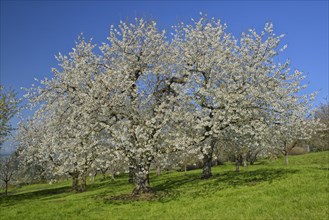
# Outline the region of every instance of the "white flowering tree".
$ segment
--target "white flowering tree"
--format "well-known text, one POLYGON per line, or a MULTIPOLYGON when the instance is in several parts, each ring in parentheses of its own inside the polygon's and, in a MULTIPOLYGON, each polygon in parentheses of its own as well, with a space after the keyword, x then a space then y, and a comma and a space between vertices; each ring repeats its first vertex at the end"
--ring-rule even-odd
POLYGON ((20 163, 19 162, 19 166, 21 181, 25 181, 31 182, 43 180, 51 180, 54 176, 53 169, 55 164, 51 161, 49 156, 52 152, 51 143, 50 145, 49 139, 46 138, 47 130, 46 125, 43 121, 36 118, 31 117, 24 121, 20 121, 16 137, 17 142, 19 143, 17 151, 20 163))
POLYGON ((13 90, 9 89, 10 90, 6 90, 4 86, 0 84, 0 147, 5 142, 7 137, 11 132, 13 129, 11 123, 10 125, 10 121, 19 110, 19 105, 20 101, 17 97, 17 93, 13 90))
POLYGON ((94 54, 93 50, 95 46, 80 37, 73 51, 67 56, 59 55, 58 59, 60 63, 61 69, 53 69, 54 75, 50 80, 46 79, 41 81, 41 86, 36 87, 31 89, 27 95, 32 107, 37 106, 39 107, 35 113, 35 118, 42 121, 47 132, 44 133, 44 141, 42 146, 43 150, 47 155, 42 157, 53 162, 53 173, 60 175, 67 174, 73 177, 73 189, 76 191, 86 191, 86 179, 89 170, 95 161, 98 153, 102 151, 100 148, 104 147, 104 139, 101 132, 106 128, 102 124, 106 121, 107 127, 112 121, 116 121, 110 115, 104 119, 104 117, 111 113, 111 106, 115 102, 115 98, 111 93, 111 84, 115 78, 104 81, 105 69, 101 57, 94 54), (80 189, 78 189, 78 181, 81 180, 80 189))
POLYGON ((211 167, 215 148, 222 144, 232 143, 221 148, 233 147, 238 154, 245 153, 255 146, 263 147, 269 145, 268 134, 273 133, 273 143, 279 140, 292 123, 305 120, 309 100, 296 95, 304 88, 299 83, 302 79, 300 72, 290 73, 288 62, 281 64, 276 61, 282 36, 274 35, 272 24, 267 24, 260 34, 251 29, 248 34, 243 33, 239 41, 226 31, 226 26, 219 21, 202 16, 198 21, 194 21, 189 25, 180 24, 175 28, 172 42, 166 41, 165 32, 158 30, 155 22, 138 19, 129 24, 121 22, 118 28, 111 26, 108 42, 99 47, 100 53, 93 52, 96 46, 80 37, 73 51, 68 56, 58 55, 61 69, 54 69, 54 78, 41 81, 40 86, 32 88, 27 95, 31 106, 37 107, 34 118, 42 128, 35 132, 35 142, 22 137, 28 148, 40 151, 38 158, 48 163, 55 175, 71 175, 73 179, 73 188, 77 190, 78 181, 81 181, 80 191, 86 190, 86 175, 100 167, 105 169, 113 163, 122 163, 122 167, 129 166, 135 184, 133 194, 146 193, 150 191, 149 175, 151 163, 165 164, 174 161, 167 156, 182 152, 182 156, 194 158, 200 155, 203 162, 202 179, 211 177, 211 167))
POLYGON ((272 145, 278 148, 282 152, 285 157, 285 162, 288 166, 288 156, 290 152, 294 147, 299 146, 303 143, 307 142, 317 131, 321 131, 324 127, 318 120, 314 118, 314 110, 312 107, 312 101, 317 93, 310 94, 309 96, 305 95, 301 96, 298 94, 303 86, 301 84, 301 80, 305 78, 300 71, 296 71, 292 78, 293 82, 290 86, 286 88, 287 92, 291 94, 290 100, 285 103, 283 114, 281 114, 281 118, 277 121, 276 125, 272 127, 273 131, 272 132, 272 145))
POLYGON ((69 57, 59 55, 59 59, 62 70, 54 69, 54 77, 50 80, 40 81, 43 86, 31 90, 28 96, 32 105, 40 104, 41 106, 36 114, 43 115, 48 115, 49 119, 48 123, 50 146, 56 153, 53 158, 61 161, 61 169, 57 168, 59 172, 66 172, 74 177, 78 176, 84 184, 87 172, 97 158, 97 153, 100 146, 107 146, 103 142, 110 138, 116 150, 128 158, 129 162, 133 169, 135 180, 134 194, 150 191, 148 175, 150 165, 155 156, 163 154, 169 146, 168 144, 160 144, 168 134, 167 124, 165 118, 169 113, 165 111, 170 102, 169 98, 163 94, 170 94, 168 79, 165 75, 168 70, 166 63, 167 44, 164 35, 157 30, 155 22, 146 22, 142 19, 133 24, 120 23, 119 30, 112 28, 109 37, 110 44, 105 44, 100 48, 104 56, 98 56, 93 53, 94 45, 81 39, 69 57), (156 80, 152 85, 144 85, 150 83, 152 75, 156 80))
POLYGON ((18 160, 17 155, 14 151, 9 157, 4 158, 0 158, 0 179, 1 187, 2 185, 6 196, 8 193, 8 187, 10 183, 14 180, 18 172, 18 160))
POLYGON ((171 87, 174 81, 167 62, 169 49, 168 44, 165 39, 165 31, 159 32, 154 21, 147 22, 142 19, 136 19, 134 24, 128 24, 121 22, 117 30, 112 26, 108 39, 111 43, 103 45, 102 49, 107 65, 116 70, 116 74, 122 76, 122 82, 125 88, 122 92, 127 96, 125 98, 126 102, 119 114, 122 119, 119 123, 121 128, 116 127, 110 131, 117 140, 117 146, 128 158, 130 166, 134 174, 135 182, 134 194, 144 193, 150 191, 149 180, 149 171, 151 163, 155 157, 159 157, 171 150, 168 148, 173 148, 171 140, 169 119, 173 101, 171 97, 176 93, 171 87))
MULTIPOLYGON (((202 152, 204 164, 202 178, 210 178, 211 174, 212 155, 217 143, 221 140, 229 139, 239 144, 246 146, 259 142, 265 135, 269 128, 275 126, 280 119, 285 120, 286 112, 290 111, 287 105, 294 105, 303 100, 291 93, 291 89, 298 90, 303 89, 295 82, 300 80, 298 73, 290 74, 289 62, 282 64, 276 62, 276 57, 286 46, 280 49, 279 45, 283 35, 277 37, 273 32, 273 24, 266 24, 264 30, 259 34, 254 30, 250 30, 247 34, 243 33, 239 41, 225 31, 225 25, 213 19, 208 20, 206 16, 202 16, 198 21, 194 21, 189 25, 182 24, 177 27, 174 36, 174 43, 177 48, 173 57, 177 63, 178 72, 182 72, 186 79, 186 85, 191 89, 187 92, 192 94, 193 103, 195 103, 194 119, 195 123, 195 132, 194 139, 196 144, 202 152)), ((299 118, 303 118, 306 114, 299 114, 299 118)), ((299 111, 306 111, 305 107, 299 111)))
POLYGON ((310 146, 310 150, 312 151, 316 151, 329 150, 329 103, 327 99, 326 102, 320 104, 317 108, 315 112, 315 118, 318 119, 322 126, 321 125, 322 128, 318 130, 319 131, 315 134, 314 134, 310 141, 308 143, 310 146))
POLYGON ((98 148, 99 150, 96 157, 95 161, 92 166, 93 167, 92 171, 94 176, 100 172, 102 175, 102 180, 106 180, 106 174, 110 174, 112 180, 115 180, 115 175, 120 174, 118 173, 126 172, 128 169, 128 163, 127 158, 123 153, 123 152, 117 150, 114 144, 116 144, 109 141, 112 139, 106 138, 104 135, 105 142, 104 140, 103 146, 98 148))

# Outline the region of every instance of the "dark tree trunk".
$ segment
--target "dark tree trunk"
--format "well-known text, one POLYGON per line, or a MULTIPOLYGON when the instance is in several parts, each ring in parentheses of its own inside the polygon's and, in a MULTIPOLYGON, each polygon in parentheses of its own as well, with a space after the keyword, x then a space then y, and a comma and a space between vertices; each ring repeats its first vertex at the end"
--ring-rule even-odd
POLYGON ((203 165, 202 174, 201 179, 207 179, 211 177, 212 175, 211 169, 212 167, 212 155, 207 155, 209 154, 205 155, 204 154, 203 165))
POLYGON ((212 167, 212 159, 213 151, 216 142, 213 139, 210 144, 211 146, 211 147, 206 154, 203 155, 203 167, 202 172, 201 179, 209 179, 212 175, 211 169, 212 167))
POLYGON ((256 160, 257 156, 256 152, 255 154, 253 154, 251 153, 249 157, 249 161, 250 165, 253 165, 256 160))
POLYGON ((206 156, 203 160, 204 165, 203 163, 202 175, 201 178, 203 179, 207 179, 211 177, 212 175, 211 168, 212 168, 211 164, 212 160, 212 158, 208 156, 206 156))
POLYGON ((237 157, 236 159, 236 163, 235 161, 236 168, 236 172, 239 172, 239 169, 240 163, 237 157))
POLYGON ((87 188, 86 189, 87 185, 86 180, 86 175, 84 175, 81 177, 80 192, 85 192, 87 188))
POLYGON ((288 155, 289 155, 288 151, 285 151, 285 165, 288 165, 289 163, 288 155))
POLYGON ((132 194, 135 195, 141 194, 148 193, 151 191, 150 185, 150 181, 149 174, 151 163, 153 159, 153 158, 150 159, 145 162, 147 163, 136 165, 138 163, 132 163, 135 164, 134 168, 132 169, 133 173, 134 180, 135 186, 133 190, 132 194))
POLYGON ((8 182, 10 181, 5 181, 5 195, 8 195, 8 182))
POLYGON ((78 176, 80 176, 76 173, 72 173, 74 174, 71 174, 72 178, 72 191, 74 192, 78 192, 79 190, 79 181, 78 176))
POLYGON ((133 167, 129 167, 129 177, 128 181, 129 183, 133 183, 134 181, 134 168, 133 167))
POLYGON ((184 174, 187 175, 187 165, 185 163, 184 168, 184 174))
POLYGON ((243 165, 243 159, 242 155, 238 155, 237 154, 235 163, 236 167, 236 172, 239 172, 240 165, 243 165))
POLYGON ((149 176, 148 172, 138 172, 142 170, 138 169, 135 172, 135 188, 133 190, 132 194, 135 195, 139 194, 148 193, 150 192, 149 177, 149 176))

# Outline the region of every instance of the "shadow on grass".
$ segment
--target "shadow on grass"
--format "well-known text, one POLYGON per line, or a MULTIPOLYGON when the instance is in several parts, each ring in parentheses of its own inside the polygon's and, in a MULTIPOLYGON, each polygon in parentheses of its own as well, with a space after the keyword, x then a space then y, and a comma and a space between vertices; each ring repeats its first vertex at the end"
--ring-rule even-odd
POLYGON ((62 187, 50 189, 45 189, 29 192, 25 193, 13 194, 14 195, 8 194, 7 196, 3 195, 1 195, 0 200, 0 204, 1 202, 2 206, 11 206, 11 205, 19 203, 25 200, 32 200, 39 199, 43 199, 48 196, 59 195, 61 198, 63 193, 71 192, 71 187, 67 186, 63 187, 62 187))
MULTIPOLYGON (((118 190, 118 187, 128 187, 127 179, 124 175, 114 181, 108 180, 102 181, 98 181, 88 184, 87 191, 95 191, 106 188, 107 190, 92 196, 96 201, 119 205, 141 201, 154 201, 163 203, 178 199, 184 195, 193 198, 202 197, 206 197, 214 193, 227 188, 234 188, 246 186, 250 186, 251 187, 263 182, 267 182, 271 184, 274 180, 279 180, 287 177, 292 174, 298 172, 298 170, 288 169, 264 169, 266 168, 250 171, 243 171, 238 173, 233 171, 228 171, 217 174, 207 180, 200 180, 200 173, 188 173, 187 175, 174 173, 166 178, 160 177, 151 178, 152 189, 152 193, 148 195, 144 195, 137 197, 132 197, 131 194, 123 194, 114 196, 118 190)), ((43 199, 44 200, 54 199, 54 195, 58 195, 58 197, 62 198, 67 195, 71 195, 71 187, 68 186, 50 189, 46 189, 30 192, 5 196, 0 196, 0 203, 4 206, 9 206, 27 200, 43 199)))
MULTIPOLYGON (((1 206, 9 206, 20 203, 21 202, 27 200, 51 200, 55 198, 54 196, 58 194, 58 198, 62 198, 65 196, 73 194, 72 189, 71 191, 71 186, 62 186, 64 187, 60 187, 49 189, 42 189, 29 192, 14 194, 16 193, 9 192, 7 196, 3 193, 0 193, 0 202, 1 206)), ((112 181, 108 179, 107 179, 103 181, 97 181, 93 183, 88 183, 87 186, 87 190, 88 192, 92 191, 96 191, 103 188, 108 188, 107 192, 113 193, 117 187, 121 186, 125 184, 127 180, 123 179, 118 179, 114 181, 112 181)))
POLYGON ((260 169, 252 171, 238 172, 230 171, 226 172, 221 175, 220 174, 215 176, 216 180, 214 184, 226 183, 226 184, 234 187, 239 186, 245 186, 256 185, 257 183, 264 182, 268 181, 266 182, 272 183, 274 179, 275 180, 279 180, 280 179, 285 178, 289 175, 298 172, 298 170, 289 169, 260 169))
POLYGON ((115 196, 103 195, 97 199, 102 199, 106 204, 120 205, 139 202, 140 201, 154 201, 164 203, 174 200, 176 200, 183 196, 187 196, 192 198, 205 197, 205 198, 214 193, 227 188, 236 188, 245 186, 250 187, 254 186, 260 183, 267 182, 270 184, 275 180, 286 178, 293 174, 298 172, 298 170, 288 169, 264 169, 266 168, 253 171, 241 171, 243 172, 228 171, 218 174, 207 180, 200 180, 200 173, 188 173, 188 175, 177 175, 154 181, 150 180, 153 185, 151 194, 134 197, 129 194, 123 194, 115 196))
POLYGON ((167 181, 154 186, 153 189, 162 196, 158 201, 163 202, 174 200, 180 196, 180 194, 190 194, 191 198, 202 197, 206 197, 218 191, 228 188, 235 188, 245 186, 253 186, 263 182, 267 182, 270 184, 275 180, 286 178, 290 175, 298 172, 298 170, 276 169, 260 169, 253 171, 247 171, 243 172, 227 171, 220 174, 216 174, 211 178, 207 180, 200 180, 200 174, 191 174, 183 176, 178 176, 175 178, 168 180, 167 181))
POLYGON ((118 187, 124 185, 128 182, 128 178, 126 179, 120 179, 122 178, 113 180, 108 179, 97 181, 96 181, 93 183, 89 183, 87 186, 87 191, 92 191, 100 189, 106 187, 111 187, 113 188, 118 187))

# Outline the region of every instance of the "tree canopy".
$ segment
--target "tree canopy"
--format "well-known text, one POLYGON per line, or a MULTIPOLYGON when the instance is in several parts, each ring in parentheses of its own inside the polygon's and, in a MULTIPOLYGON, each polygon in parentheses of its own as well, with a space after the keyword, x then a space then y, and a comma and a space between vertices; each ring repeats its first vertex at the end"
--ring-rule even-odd
POLYGON ((157 28, 156 22, 137 19, 131 23, 121 22, 118 27, 111 26, 107 42, 98 47, 102 53, 95 53, 96 45, 80 36, 73 51, 67 55, 57 55, 60 68, 53 68, 53 78, 41 80, 38 86, 28 89, 27 97, 31 107, 36 107, 35 114, 27 120, 21 122, 18 136, 26 163, 37 162, 55 177, 57 175, 70 175, 73 179, 73 189, 78 190, 78 181, 82 182, 80 190, 85 191, 86 177, 91 170, 108 163, 120 163, 133 172, 135 181, 134 194, 150 192, 149 173, 151 164, 155 161, 162 164, 166 164, 175 162, 174 156, 201 159, 203 163, 202 179, 212 177, 211 168, 215 150, 219 147, 233 149, 237 157, 250 149, 280 147, 295 140, 309 138, 318 122, 312 117, 311 102, 316 94, 302 95, 304 74, 298 70, 290 71, 289 62, 279 63, 277 57, 287 47, 280 44, 283 35, 275 36, 271 22, 266 24, 263 31, 259 33, 252 29, 245 33, 238 39, 226 31, 226 26, 221 21, 201 16, 199 20, 186 24, 181 23, 173 28, 172 40, 166 39, 166 32, 157 28))
POLYGON ((17 97, 17 93, 13 90, 10 89, 7 91, 4 86, 0 85, 0 145, 1 145, 5 142, 6 138, 10 133, 13 129, 12 125, 11 125, 10 121, 18 111, 19 109, 19 100, 17 97))

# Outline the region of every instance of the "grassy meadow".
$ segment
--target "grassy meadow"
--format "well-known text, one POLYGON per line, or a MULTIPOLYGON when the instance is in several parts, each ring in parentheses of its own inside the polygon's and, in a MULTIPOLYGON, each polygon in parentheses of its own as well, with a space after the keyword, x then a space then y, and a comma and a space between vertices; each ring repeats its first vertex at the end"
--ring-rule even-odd
POLYGON ((133 187, 129 182, 126 174, 120 175, 114 182, 109 179, 102 181, 98 178, 88 185, 87 192, 83 193, 76 193, 70 192, 71 181, 66 181, 53 184, 36 184, 24 186, 20 188, 11 188, 8 196, 0 195, 0 219, 46 219, 170 219, 317 219, 329 220, 329 152, 321 152, 289 157, 289 166, 284 165, 284 159, 258 161, 255 165, 241 168, 240 172, 236 174, 234 165, 229 163, 222 166, 213 167, 213 177, 208 180, 200 180, 200 170, 188 171, 186 176, 183 172, 170 171, 164 172, 159 176, 151 173, 151 185, 154 193, 134 198, 129 197, 133 187))

